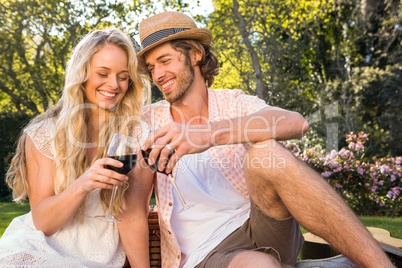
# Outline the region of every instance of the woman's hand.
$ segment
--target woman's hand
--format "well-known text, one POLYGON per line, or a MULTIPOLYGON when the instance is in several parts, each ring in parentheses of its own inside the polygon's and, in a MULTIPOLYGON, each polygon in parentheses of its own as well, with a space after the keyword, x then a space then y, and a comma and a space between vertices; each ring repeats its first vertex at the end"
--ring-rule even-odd
POLYGON ((94 162, 92 166, 89 167, 84 174, 80 176, 78 180, 81 181, 81 184, 84 190, 88 192, 98 188, 108 189, 112 189, 114 185, 119 186, 123 186, 124 182, 128 181, 128 177, 125 175, 112 170, 107 168, 107 164, 108 165, 120 168, 124 164, 117 160, 107 157, 105 158, 99 159, 94 162))

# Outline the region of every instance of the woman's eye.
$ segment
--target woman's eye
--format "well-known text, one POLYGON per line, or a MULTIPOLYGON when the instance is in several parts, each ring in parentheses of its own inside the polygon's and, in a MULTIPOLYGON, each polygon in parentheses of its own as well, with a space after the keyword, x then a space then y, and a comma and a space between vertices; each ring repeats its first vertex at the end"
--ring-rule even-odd
POLYGON ((105 77, 109 76, 108 75, 103 73, 98 73, 99 76, 104 78, 105 77))
POLYGON ((127 81, 128 79, 128 77, 119 77, 117 78, 121 81, 127 81))

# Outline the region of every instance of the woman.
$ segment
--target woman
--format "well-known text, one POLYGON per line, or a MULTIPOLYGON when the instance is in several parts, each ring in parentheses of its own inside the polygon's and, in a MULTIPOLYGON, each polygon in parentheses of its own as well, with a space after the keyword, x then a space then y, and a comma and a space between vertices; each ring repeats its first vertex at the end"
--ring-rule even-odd
POLYGON ((114 204, 113 213, 123 220, 133 221, 135 227, 131 231, 138 241, 134 248, 130 248, 130 261, 133 266, 145 267, 149 266, 148 255, 148 227, 147 223, 148 205, 152 187, 152 181, 141 180, 138 175, 138 168, 126 176, 105 168, 106 165, 120 167, 121 162, 106 157, 106 151, 113 133, 129 134, 139 119, 144 99, 144 92, 149 92, 149 81, 137 72, 137 59, 130 38, 117 29, 110 28, 91 32, 80 41, 73 51, 66 69, 65 84, 61 99, 55 107, 33 119, 23 132, 6 179, 13 192, 14 201, 21 201, 29 197, 31 212, 18 218, 14 219, 0 240, 0 266, 20 266, 107 267, 123 267, 126 257, 119 236, 118 224, 100 221, 95 216, 105 214, 113 185, 120 186, 114 204), (133 195, 133 201, 129 203, 125 201, 125 195, 133 195), (130 213, 130 218, 121 212, 127 209, 130 213))

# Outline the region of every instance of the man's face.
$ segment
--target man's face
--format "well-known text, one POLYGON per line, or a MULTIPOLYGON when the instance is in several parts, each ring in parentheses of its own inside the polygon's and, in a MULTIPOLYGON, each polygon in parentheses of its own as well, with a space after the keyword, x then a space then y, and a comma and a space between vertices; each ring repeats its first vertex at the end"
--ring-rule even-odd
POLYGON ((162 92, 165 98, 168 102, 172 103, 182 98, 191 86, 194 80, 194 70, 190 60, 186 58, 185 54, 173 48, 170 43, 164 43, 152 49, 144 54, 146 65, 155 83, 162 92))

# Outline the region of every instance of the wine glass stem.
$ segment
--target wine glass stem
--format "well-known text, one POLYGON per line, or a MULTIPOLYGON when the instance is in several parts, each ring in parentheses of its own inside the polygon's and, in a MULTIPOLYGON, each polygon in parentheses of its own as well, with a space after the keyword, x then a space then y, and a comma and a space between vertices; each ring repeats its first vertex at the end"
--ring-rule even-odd
POLYGON ((109 207, 107 215, 110 217, 112 217, 112 213, 114 200, 117 188, 117 186, 115 185, 113 185, 113 188, 110 200, 109 207))
POLYGON ((179 195, 179 198, 183 206, 183 207, 187 207, 187 205, 181 193, 181 192, 178 187, 175 180, 170 173, 169 175, 168 175, 176 190, 179 195))

